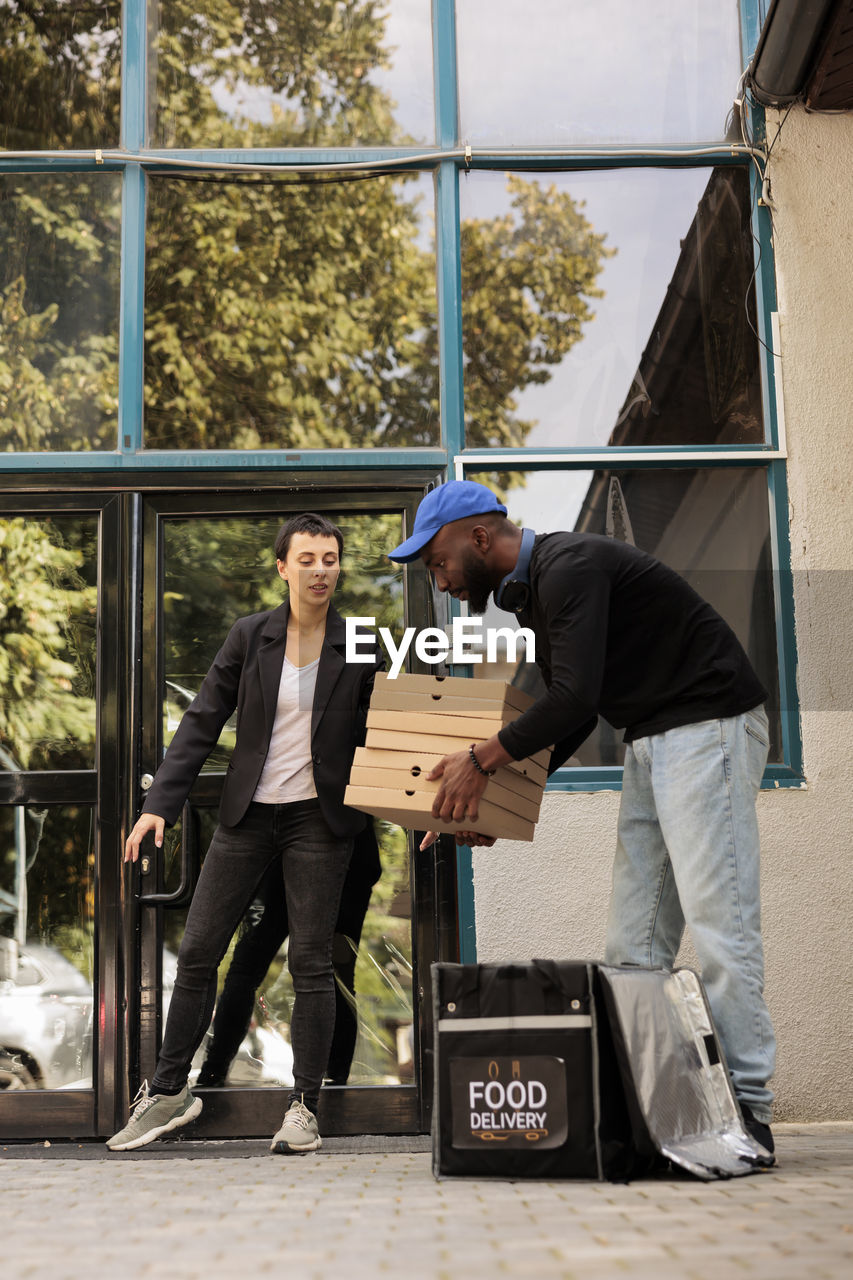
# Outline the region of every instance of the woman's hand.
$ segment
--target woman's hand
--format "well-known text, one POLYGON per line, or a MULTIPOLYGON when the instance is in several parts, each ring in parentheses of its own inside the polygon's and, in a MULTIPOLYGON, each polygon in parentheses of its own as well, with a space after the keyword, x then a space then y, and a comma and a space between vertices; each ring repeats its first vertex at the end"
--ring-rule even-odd
POLYGON ((158 848, 162 847, 165 827, 165 818, 151 813, 143 813, 137 821, 129 835, 125 845, 124 862, 136 862, 139 856, 141 842, 148 833, 153 830, 155 834, 155 844, 158 848))
MULTIPOLYGON (((496 837, 483 835, 479 833, 467 831, 456 831, 455 836, 456 846, 481 847, 492 847, 496 841, 496 837)), ((432 845, 438 837, 438 832, 428 831, 419 846, 419 851, 424 851, 432 845)))
POLYGON ((466 845, 471 848, 478 847, 491 847, 495 844, 497 837, 485 835, 475 832, 457 832, 455 836, 457 845, 466 845))

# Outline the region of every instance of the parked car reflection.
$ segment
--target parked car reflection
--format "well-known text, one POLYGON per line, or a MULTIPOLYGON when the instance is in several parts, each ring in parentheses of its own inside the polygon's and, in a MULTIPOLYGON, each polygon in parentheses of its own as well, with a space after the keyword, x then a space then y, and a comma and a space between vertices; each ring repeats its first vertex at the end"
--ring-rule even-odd
POLYGON ((91 1086, 93 1000, 91 985, 73 964, 56 948, 42 943, 28 942, 18 950, 16 973, 0 983, 0 1088, 48 1089, 91 1086))
MULTIPOLYGON (((91 984, 56 947, 38 942, 28 942, 18 949, 11 976, 0 980, 0 1090, 92 1088, 92 1068, 93 993, 91 984)), ((292 1082, 292 1053, 288 1039, 277 1029, 252 1027, 243 1041, 230 1073, 229 1083, 239 1085, 260 1084, 287 1084, 292 1082)), ((163 954, 163 1013, 167 1012, 176 972, 176 958, 170 953, 163 954)), ((204 1057, 206 1040, 193 1061, 192 1079, 196 1076, 204 1057)))

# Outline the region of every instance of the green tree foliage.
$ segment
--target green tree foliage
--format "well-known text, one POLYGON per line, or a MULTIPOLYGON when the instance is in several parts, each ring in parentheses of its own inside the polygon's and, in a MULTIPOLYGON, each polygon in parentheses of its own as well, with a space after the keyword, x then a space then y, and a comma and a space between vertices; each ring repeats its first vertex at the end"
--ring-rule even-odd
POLYGON ((304 448, 438 444, 438 386, 436 360, 434 256, 418 242, 420 220, 416 202, 404 198, 414 179, 382 177, 354 184, 198 184, 158 178, 150 184, 145 338, 146 442, 167 448, 304 448))
POLYGON ((68 175, 22 175, 0 177, 0 449, 7 451, 114 449, 118 401, 119 179, 115 174, 97 174, 79 178, 68 175))
POLYGON ((0 0, 0 100, 0 146, 8 150, 113 147, 119 143, 121 0, 0 0))
POLYGON ((508 175, 507 188, 511 198, 511 211, 499 218, 466 220, 461 227, 463 335, 466 417, 469 442, 479 447, 522 447, 535 422, 518 417, 518 396, 527 386, 547 382, 553 370, 582 336, 582 327, 594 317, 590 300, 604 295, 595 283, 606 257, 616 251, 604 247, 605 236, 596 233, 582 212, 582 204, 556 187, 508 175))
POLYGON ((396 1028, 414 1022, 414 997, 412 989, 409 858, 406 835, 402 829, 383 820, 376 823, 383 869, 383 875, 374 887, 358 953, 355 980, 360 1037, 357 1045, 353 1073, 376 1074, 393 1078, 407 1074, 399 1071, 396 1028))
POLYGON ((407 139, 394 118, 394 103, 374 83, 371 73, 389 66, 392 54, 385 37, 384 4, 366 0, 209 0, 205 3, 171 0, 159 8, 159 29, 153 46, 157 88, 154 132, 157 145, 190 147, 285 146, 318 147, 405 143, 407 139), (251 99, 253 94, 269 99, 271 119, 261 123, 238 110, 224 112, 220 102, 251 99))
MULTIPOLYGON (((294 182, 288 178, 203 182, 173 175, 149 177, 145 328, 145 443, 164 448, 303 448, 431 445, 438 442, 439 383, 430 179, 421 175, 376 176, 358 181, 294 182)), ((152 54, 152 138, 160 145, 243 147, 334 146, 405 143, 392 102, 375 77, 391 60, 383 7, 373 0, 183 0, 160 6, 152 54)), ((118 178, 108 174, 7 176, 0 185, 0 447, 38 450, 116 447, 119 210, 118 178)), ((523 444, 533 424, 518 415, 519 396, 528 385, 546 380, 588 322, 606 248, 571 197, 539 182, 510 177, 511 211, 503 217, 471 220, 462 229, 468 439, 474 446, 523 444)), ((0 34, 0 81, 24 85, 23 103, 9 94, 0 112, 8 145, 22 145, 26 123, 33 147, 100 144, 118 64, 115 5, 6 3, 16 17, 0 34), (44 89, 58 82, 69 87, 64 96, 44 89)))
POLYGON ((0 745, 21 769, 41 769, 62 761, 66 767, 92 767, 95 720, 93 687, 96 592, 79 573, 85 560, 83 551, 63 545, 63 535, 55 525, 15 518, 0 521, 0 697, 0 745))
MULTIPOLYGON (((20 174, 0 177, 0 450, 112 449, 116 446, 120 181, 116 175, 20 174)), ((73 149, 118 146, 121 0, 0 0, 0 145, 7 150, 73 149)))

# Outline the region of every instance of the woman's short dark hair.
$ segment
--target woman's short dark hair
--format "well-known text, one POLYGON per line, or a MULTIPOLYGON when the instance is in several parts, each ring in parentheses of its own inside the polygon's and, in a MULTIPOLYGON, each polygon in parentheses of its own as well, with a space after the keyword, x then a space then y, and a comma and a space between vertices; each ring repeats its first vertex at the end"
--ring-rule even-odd
POLYGON ((343 558, 344 541, 342 532, 334 523, 324 516, 311 512, 294 515, 284 523, 277 536, 275 544, 275 560, 285 560, 293 536, 298 533, 306 533, 312 536, 334 537, 338 545, 339 559, 343 558))

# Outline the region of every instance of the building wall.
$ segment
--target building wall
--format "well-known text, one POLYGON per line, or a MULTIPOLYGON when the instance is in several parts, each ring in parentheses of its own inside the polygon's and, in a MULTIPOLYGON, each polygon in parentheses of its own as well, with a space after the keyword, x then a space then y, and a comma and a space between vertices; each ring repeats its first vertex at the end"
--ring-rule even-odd
MULTIPOLYGON (((779 1040, 776 1117, 780 1120, 853 1119, 853 947, 850 932, 853 915, 853 805, 850 758, 853 732, 853 351, 853 113, 834 116, 807 115, 799 106, 789 113, 772 153, 770 171, 779 300, 784 404, 789 454, 790 519, 805 787, 761 793, 759 804, 763 854, 763 902, 767 973, 766 992, 779 1040)), ((547 796, 534 844, 498 843, 493 849, 474 851, 474 874, 478 958, 483 961, 534 956, 599 957, 602 953, 619 794, 603 792, 577 795, 558 793, 547 796)), ((767 120, 771 140, 782 115, 767 120)), ((688 943, 681 960, 692 962, 688 943)))

